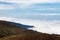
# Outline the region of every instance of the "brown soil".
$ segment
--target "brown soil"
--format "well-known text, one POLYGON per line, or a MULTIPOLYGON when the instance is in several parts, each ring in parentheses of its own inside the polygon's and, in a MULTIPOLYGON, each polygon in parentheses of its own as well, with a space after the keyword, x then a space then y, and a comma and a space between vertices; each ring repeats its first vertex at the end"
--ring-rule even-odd
POLYGON ((21 28, 14 25, 11 25, 10 22, 6 21, 0 21, 0 40, 60 40, 60 35, 56 34, 51 34, 43 33, 31 30, 21 28))

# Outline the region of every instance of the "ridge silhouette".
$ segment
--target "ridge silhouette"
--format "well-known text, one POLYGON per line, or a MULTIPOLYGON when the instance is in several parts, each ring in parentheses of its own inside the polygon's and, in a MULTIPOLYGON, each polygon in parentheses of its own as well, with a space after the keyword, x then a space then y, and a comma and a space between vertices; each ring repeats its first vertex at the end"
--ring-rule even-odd
MULTIPOLYGON (((16 23, 16 22, 8 22, 8 21, 6 21, 8 24, 13 25, 21 28, 28 29, 28 28, 31 28, 35 26, 25 25, 20 23, 16 23)), ((0 20, 1 21, 1 20, 0 20)), ((4 22, 4 21, 3 22, 4 22)), ((1 23, 1 22, 0 23, 1 23)))

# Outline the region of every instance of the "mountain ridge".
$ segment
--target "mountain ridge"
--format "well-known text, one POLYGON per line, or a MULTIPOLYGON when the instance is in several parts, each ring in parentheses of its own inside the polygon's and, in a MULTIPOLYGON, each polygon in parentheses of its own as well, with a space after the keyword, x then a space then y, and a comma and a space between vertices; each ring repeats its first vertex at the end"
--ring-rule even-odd
MULTIPOLYGON (((60 35, 56 34, 51 34, 39 32, 35 31, 22 28, 15 25, 11 25, 10 23, 12 23, 8 21, 4 21, 0 20, 0 40, 60 40, 60 35)), ((20 25, 21 25, 21 24, 20 23, 20 25)), ((25 24, 25 26, 26 26, 26 25, 25 24)), ((29 27, 30 27, 30 26, 29 25, 29 27)))

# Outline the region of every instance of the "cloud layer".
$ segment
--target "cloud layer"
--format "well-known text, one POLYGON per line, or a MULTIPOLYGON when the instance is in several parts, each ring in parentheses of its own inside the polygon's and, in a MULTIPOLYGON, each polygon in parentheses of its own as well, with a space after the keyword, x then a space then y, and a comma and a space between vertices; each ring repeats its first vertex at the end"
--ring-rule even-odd
MULTIPOLYGON (((14 1, 13 0, 6 0, 2 2, 7 2, 10 3, 13 2, 14 4, 0 4, 0 9, 3 10, 5 9, 5 10, 19 10, 15 12, 23 13, 24 12, 24 13, 60 13, 60 5, 59 5, 60 3, 49 3, 49 2, 46 2, 46 3, 24 3, 24 2, 21 3, 14 3, 14 1, 16 1, 17 2, 17 0, 14 0, 14 1), (10 2, 10 1, 12 1, 10 2), (8 1, 9 1, 9 2, 8 1)), ((20 0, 21 1, 21 0, 20 0)), ((23 1, 24 1, 24 0, 23 1)), ((48 0, 47 0, 48 1, 48 0)), ((51 1, 51 0, 50 1, 51 1)))
POLYGON ((60 0, 0 0, 1 1, 13 2, 16 3, 45 3, 48 2, 46 3, 51 2, 49 3, 54 2, 60 2, 60 0))
POLYGON ((53 21, 48 21, 36 20, 24 19, 19 19, 6 17, 0 17, 0 20, 4 20, 8 21, 15 22, 27 25, 31 25, 35 27, 31 28, 27 28, 33 30, 40 32, 47 33, 51 34, 49 33, 60 34, 60 21, 57 20, 53 21))
POLYGON ((14 10, 16 8, 12 5, 10 5, 0 4, 0 10, 14 10))

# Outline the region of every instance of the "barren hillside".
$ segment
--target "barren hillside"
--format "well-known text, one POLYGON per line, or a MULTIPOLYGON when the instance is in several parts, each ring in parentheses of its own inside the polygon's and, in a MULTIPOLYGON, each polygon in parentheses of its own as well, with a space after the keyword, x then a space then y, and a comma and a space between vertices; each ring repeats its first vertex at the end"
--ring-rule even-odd
POLYGON ((16 24, 17 23, 5 21, 0 20, 0 40, 60 40, 60 35, 56 34, 48 34, 35 31, 26 29, 19 27, 19 26, 23 26, 21 27, 25 26, 24 27, 27 26, 29 25, 22 25, 21 23, 18 27, 16 24))

